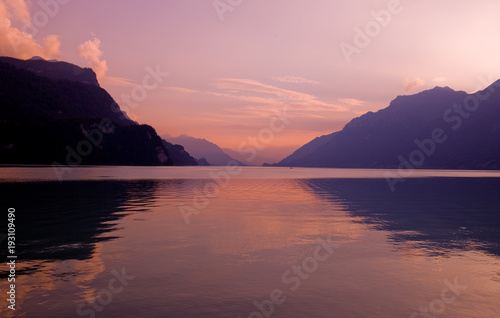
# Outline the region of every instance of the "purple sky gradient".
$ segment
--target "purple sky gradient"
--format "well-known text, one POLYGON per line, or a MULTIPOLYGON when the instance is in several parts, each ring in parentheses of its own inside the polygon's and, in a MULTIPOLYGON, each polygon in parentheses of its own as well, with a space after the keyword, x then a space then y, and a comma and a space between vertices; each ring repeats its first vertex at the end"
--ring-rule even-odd
POLYGON ((500 1, 426 0, 401 1, 390 21, 380 20, 387 25, 372 30, 373 36, 347 60, 341 49, 341 43, 354 45, 355 30, 377 23, 372 11, 386 10, 392 1, 270 0, 243 0, 220 17, 212 0, 170 0, 126 1, 66 0, 67 4, 61 4, 57 1, 34 1, 23 8, 24 1, 0 0, 0 18, 6 21, 0 28, 0 54, 28 59, 32 54, 64 60, 83 66, 92 66, 99 75, 101 85, 124 107, 121 95, 130 93, 148 73, 147 67, 158 68, 170 74, 134 108, 127 109, 133 119, 154 126, 159 134, 186 134, 211 140, 221 146, 236 149, 240 143, 268 126, 273 112, 285 106, 294 117, 284 131, 278 132, 267 150, 276 148, 275 156, 282 156, 315 137, 339 130, 351 119, 365 113, 383 108, 398 95, 412 94, 438 85, 471 92, 485 86, 481 78, 492 81, 500 77, 500 45, 498 41, 500 1), (12 38, 18 36, 23 24, 30 20, 39 30, 18 52, 12 49, 12 38), (58 9, 44 24, 33 20, 43 17, 41 3, 57 3, 58 9))

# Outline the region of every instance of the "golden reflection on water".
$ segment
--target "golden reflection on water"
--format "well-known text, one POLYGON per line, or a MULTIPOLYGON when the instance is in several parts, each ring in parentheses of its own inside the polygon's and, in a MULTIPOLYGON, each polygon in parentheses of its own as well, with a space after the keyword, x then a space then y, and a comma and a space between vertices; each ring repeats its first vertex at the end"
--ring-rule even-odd
POLYGON ((95 244, 95 248, 91 258, 87 260, 79 261, 74 261, 73 270, 79 274, 75 276, 74 280, 74 284, 81 290, 78 294, 80 298, 79 302, 87 301, 90 302, 96 301, 95 300, 97 293, 96 287, 92 286, 92 282, 96 279, 98 275, 105 271, 105 265, 102 259, 102 248, 103 243, 99 242, 95 244))
MULTIPOLYGON (((33 302, 27 305, 33 307, 52 300, 44 298, 58 289, 63 288, 68 281, 79 288, 77 294, 81 301, 93 301, 97 292, 91 284, 102 271, 104 270, 105 266, 101 258, 101 247, 102 243, 96 243, 94 252, 89 260, 41 261, 33 261, 25 262, 19 259, 16 268, 17 273, 15 282, 16 288, 16 310, 21 312, 26 302, 33 302), (20 273, 29 269, 29 274, 25 275, 20 273)), ((16 317, 15 312, 2 306, 0 312, 2 317, 16 317)), ((7 290, 10 284, 3 282, 0 285, 0 290, 7 290)))

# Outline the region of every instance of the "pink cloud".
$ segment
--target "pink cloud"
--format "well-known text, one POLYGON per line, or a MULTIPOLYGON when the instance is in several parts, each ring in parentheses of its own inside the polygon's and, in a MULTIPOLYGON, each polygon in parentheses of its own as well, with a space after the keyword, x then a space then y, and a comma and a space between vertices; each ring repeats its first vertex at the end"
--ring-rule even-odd
POLYGON ((275 81, 290 83, 297 84, 312 84, 316 85, 321 83, 318 82, 313 80, 307 79, 301 77, 289 76, 279 76, 275 77, 271 77, 269 78, 275 81))
POLYGON ((213 96, 226 99, 232 99, 253 104, 242 109, 244 110, 254 110, 259 108, 263 111, 269 112, 272 107, 282 107, 287 104, 288 109, 299 111, 332 111, 337 112, 350 111, 345 105, 327 103, 320 100, 315 96, 305 93, 283 89, 273 86, 264 84, 254 80, 224 78, 214 81, 213 85, 218 89, 226 92, 220 92, 202 91, 178 87, 165 87, 164 89, 177 93, 213 96))
MULTIPOLYGON (((241 95, 237 94, 243 91, 261 94, 266 94, 271 95, 266 100, 271 104, 286 104, 291 106, 291 109, 315 111, 337 111, 341 112, 350 110, 348 108, 342 105, 328 103, 320 100, 315 96, 306 93, 284 89, 274 86, 261 83, 257 81, 248 79, 223 78, 214 82, 215 87, 222 90, 232 90, 236 91, 232 95, 236 98, 241 95)), ((253 95, 252 98, 256 98, 253 95)))
POLYGON ((406 91, 409 92, 414 90, 416 88, 425 85, 425 80, 424 80, 420 78, 416 77, 414 79, 410 80, 406 79, 403 81, 403 85, 406 91))
POLYGON ((431 80, 434 82, 442 82, 448 80, 444 77, 437 77, 431 80))
POLYGON ((342 98, 344 99, 339 99, 339 102, 352 106, 360 106, 364 104, 365 102, 363 101, 351 98, 342 98))
POLYGON ((61 44, 57 35, 48 35, 43 39, 43 43, 39 43, 34 36, 38 33, 38 29, 32 27, 32 18, 26 1, 22 0, 0 0, 0 55, 9 56, 24 59, 30 58, 34 56, 40 56, 47 59, 63 58, 60 48, 61 44), (21 22, 23 24, 21 28, 13 27, 13 21, 21 22))
POLYGON ((87 60, 88 66, 94 70, 98 78, 103 78, 108 70, 107 61, 100 59, 104 52, 100 49, 101 41, 97 38, 95 36, 93 40, 89 40, 85 42, 78 47, 78 54, 82 57, 87 60))
POLYGON ((27 4, 24 0, 5 0, 6 4, 9 6, 12 13, 13 17, 19 21, 23 22, 28 21, 31 23, 31 17, 27 4))

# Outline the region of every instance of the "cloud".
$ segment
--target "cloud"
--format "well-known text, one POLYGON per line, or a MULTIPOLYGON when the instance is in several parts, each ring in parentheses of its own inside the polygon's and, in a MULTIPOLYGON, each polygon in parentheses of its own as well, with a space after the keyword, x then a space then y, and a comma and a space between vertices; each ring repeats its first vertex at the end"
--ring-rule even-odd
POLYGON ((89 40, 82 44, 78 48, 78 54, 82 57, 87 60, 88 66, 93 69, 96 74, 98 78, 103 78, 107 72, 108 68, 106 60, 101 60, 101 56, 103 55, 103 51, 100 48, 101 41, 94 36, 93 40, 89 40))
POLYGON ((434 82, 442 82, 446 80, 446 78, 444 77, 437 77, 431 80, 434 82))
POLYGON ((338 99, 338 103, 329 103, 321 101, 315 96, 305 93, 284 89, 269 85, 264 84, 254 80, 229 78, 221 78, 212 83, 217 89, 224 90, 223 92, 202 91, 179 87, 164 87, 165 90, 181 94, 213 96, 233 99, 250 103, 245 109, 247 110, 266 109, 269 111, 269 107, 287 105, 289 110, 306 111, 337 111, 341 112, 350 111, 349 106, 359 106, 365 104, 365 101, 351 98, 338 99), (250 92, 250 94, 246 93, 241 92, 250 92))
POLYGON ((219 117, 244 118, 260 118, 273 116, 275 111, 284 107, 289 111, 300 112, 300 116, 323 117, 320 115, 311 114, 314 112, 345 112, 350 111, 345 103, 332 104, 320 100, 315 96, 305 93, 296 91, 288 90, 273 86, 264 84, 257 81, 248 79, 226 78, 222 78, 214 81, 212 85, 220 91, 203 91, 177 87, 163 87, 171 93, 186 94, 196 96, 210 96, 221 99, 231 99, 242 102, 244 106, 239 108, 235 108, 225 109, 225 115, 217 114, 210 114, 219 117))
POLYGON ((100 79, 100 83, 104 85, 120 87, 128 87, 132 88, 137 86, 140 85, 128 79, 120 77, 105 76, 104 78, 100 79))
POLYGON ((40 29, 32 25, 32 19, 27 2, 24 0, 0 0, 0 55, 24 59, 30 58, 34 56, 40 56, 46 59, 64 58, 60 51, 60 41, 58 35, 47 35, 40 44, 35 38, 40 29), (21 27, 15 27, 14 24, 21 24, 21 27))
POLYGON ((166 90, 174 91, 174 92, 190 94, 203 93, 202 91, 195 90, 186 88, 178 87, 165 87, 166 90))
POLYGON ((316 85, 321 83, 318 82, 313 80, 306 79, 301 77, 285 76, 280 76, 276 77, 268 77, 271 79, 275 81, 282 82, 297 84, 312 84, 316 85))
POLYGON ((22 22, 27 21, 31 21, 31 16, 27 5, 25 1, 23 0, 7 0, 4 2, 6 2, 13 14, 14 18, 22 22))
POLYGON ((231 96, 234 98, 243 99, 247 100, 252 99, 262 102, 266 101, 270 105, 281 105, 285 104, 290 106, 290 109, 310 111, 348 111, 349 109, 343 105, 326 103, 320 100, 315 96, 302 92, 284 89, 275 86, 264 84, 254 80, 247 79, 225 78, 220 78, 213 83, 215 87, 222 90, 231 90, 232 92, 231 96), (242 96, 240 92, 250 92, 255 94, 268 95, 264 97, 254 96, 242 96))
POLYGON ((365 102, 360 100, 349 98, 345 98, 343 99, 339 99, 339 102, 346 104, 350 106, 360 106, 364 104, 365 102))
POLYGON ((285 89, 282 89, 275 86, 267 85, 254 80, 247 79, 227 78, 221 78, 214 82, 214 86, 219 89, 226 90, 234 90, 234 92, 246 91, 250 91, 256 93, 260 93, 274 95, 279 97, 283 99, 304 100, 314 99, 314 97, 308 94, 285 89))
POLYGON ((49 35, 44 39, 45 49, 45 53, 49 56, 59 56, 60 54, 60 50, 61 42, 59 41, 59 37, 56 35, 49 35))
POLYGON ((425 85, 425 81, 423 79, 416 77, 415 78, 411 80, 405 79, 403 83, 403 85, 406 91, 409 92, 414 90, 416 88, 425 85))

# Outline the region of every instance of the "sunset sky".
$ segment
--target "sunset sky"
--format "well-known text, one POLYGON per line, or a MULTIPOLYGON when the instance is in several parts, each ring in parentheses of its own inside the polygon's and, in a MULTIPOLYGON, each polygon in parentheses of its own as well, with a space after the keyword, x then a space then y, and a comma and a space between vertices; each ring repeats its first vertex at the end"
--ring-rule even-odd
POLYGON ((221 146, 235 149, 250 136, 257 136, 262 129, 270 128, 270 119, 285 108, 290 118, 284 130, 276 132, 272 141, 263 152, 278 159, 317 136, 340 130, 349 120, 364 113, 384 108, 398 95, 412 94, 436 86, 446 86, 469 92, 484 88, 486 84, 500 78, 499 1, 431 0, 372 1, 326 0, 150 0, 146 1, 90 0, 0 0, 0 54, 26 59, 34 55, 66 61, 96 70, 102 87, 113 96, 133 120, 153 126, 160 135, 170 134, 175 136, 183 133, 212 141, 221 146), (141 89, 144 79, 154 68, 164 73, 157 85, 150 76, 147 89, 141 89), (141 99, 130 102, 123 95, 131 96, 132 92, 141 99), (144 97, 136 94, 147 91, 144 97))

